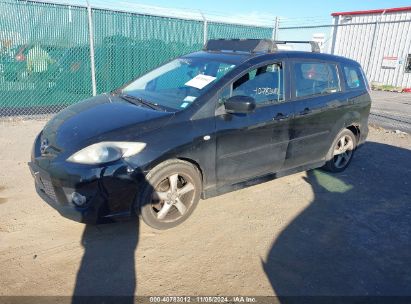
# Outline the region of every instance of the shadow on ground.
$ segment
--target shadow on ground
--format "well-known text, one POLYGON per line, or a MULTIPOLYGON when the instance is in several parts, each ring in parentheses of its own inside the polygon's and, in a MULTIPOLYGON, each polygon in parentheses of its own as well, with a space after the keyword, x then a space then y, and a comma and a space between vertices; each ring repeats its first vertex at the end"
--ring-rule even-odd
POLYGON ((73 294, 74 295, 72 303, 99 303, 100 300, 106 303, 109 300, 102 297, 106 296, 121 296, 121 298, 113 298, 114 303, 134 303, 134 296, 137 284, 136 280, 135 265, 135 252, 137 247, 139 235, 139 224, 138 219, 128 222, 96 226, 90 225, 86 225, 81 242, 85 251, 77 275, 75 287, 73 294), (91 296, 94 298, 86 298, 83 296, 91 296))
POLYGON ((368 141, 356 154, 350 167, 344 173, 332 174, 319 170, 308 171, 306 181, 311 185, 314 196, 313 202, 287 226, 275 240, 263 266, 273 289, 283 304, 291 299, 281 296, 318 295, 348 296, 352 295, 371 296, 411 295, 411 151, 388 145, 368 141))
MULTIPOLYGON (((136 251, 139 239, 139 234, 140 220, 138 215, 129 220, 129 221, 99 225, 86 225, 82 236, 81 243, 84 248, 84 252, 77 275, 72 300, 72 304, 109 303, 121 304, 135 303, 134 297, 136 293, 137 283, 136 264, 135 259, 136 251)), ((138 182, 135 186, 140 189, 147 189, 148 192, 153 191, 151 184, 145 179, 141 172, 135 172, 138 182)))

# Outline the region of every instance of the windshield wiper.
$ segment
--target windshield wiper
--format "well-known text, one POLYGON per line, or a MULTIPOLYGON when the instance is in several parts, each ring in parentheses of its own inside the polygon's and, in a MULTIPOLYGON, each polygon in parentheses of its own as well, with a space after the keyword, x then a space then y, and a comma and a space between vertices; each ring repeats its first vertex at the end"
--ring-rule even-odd
POLYGON ((131 103, 136 104, 141 104, 155 110, 163 110, 163 108, 153 103, 147 101, 141 98, 123 93, 124 94, 119 94, 119 97, 131 103))

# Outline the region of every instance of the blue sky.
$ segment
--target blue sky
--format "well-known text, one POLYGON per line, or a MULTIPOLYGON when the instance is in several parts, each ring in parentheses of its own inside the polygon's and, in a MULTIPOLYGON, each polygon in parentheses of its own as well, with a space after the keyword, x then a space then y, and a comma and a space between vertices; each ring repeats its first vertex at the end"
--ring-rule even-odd
MULTIPOLYGON (((218 0, 196 1, 190 0, 176 0, 172 1, 166 0, 141 0, 132 2, 141 4, 177 8, 200 9, 206 11, 214 12, 229 15, 245 14, 250 13, 266 15, 277 15, 289 18, 299 18, 312 16, 319 17, 329 17, 332 12, 343 11, 362 10, 397 7, 406 6, 411 6, 411 0, 317 0, 290 0, 286 1, 282 0, 228 0, 224 1, 218 0)), ((96 3, 100 0, 94 0, 96 3)))

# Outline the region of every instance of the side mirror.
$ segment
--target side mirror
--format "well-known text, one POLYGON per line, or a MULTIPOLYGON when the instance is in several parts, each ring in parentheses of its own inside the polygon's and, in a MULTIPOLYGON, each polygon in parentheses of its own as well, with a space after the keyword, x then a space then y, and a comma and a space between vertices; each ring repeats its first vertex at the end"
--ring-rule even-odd
POLYGON ((235 113, 239 113, 243 114, 253 112, 256 107, 256 103, 253 97, 239 95, 237 96, 233 96, 227 99, 224 104, 226 112, 234 114, 235 113))

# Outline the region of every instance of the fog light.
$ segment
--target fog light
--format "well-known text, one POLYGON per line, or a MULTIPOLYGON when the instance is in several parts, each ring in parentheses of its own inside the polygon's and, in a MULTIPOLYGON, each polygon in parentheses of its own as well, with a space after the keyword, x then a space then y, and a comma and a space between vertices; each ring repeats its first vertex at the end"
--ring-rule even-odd
POLYGON ((86 197, 76 192, 73 192, 71 195, 71 201, 77 206, 83 206, 86 202, 86 197))

